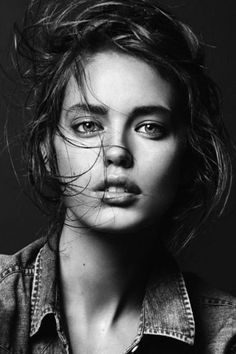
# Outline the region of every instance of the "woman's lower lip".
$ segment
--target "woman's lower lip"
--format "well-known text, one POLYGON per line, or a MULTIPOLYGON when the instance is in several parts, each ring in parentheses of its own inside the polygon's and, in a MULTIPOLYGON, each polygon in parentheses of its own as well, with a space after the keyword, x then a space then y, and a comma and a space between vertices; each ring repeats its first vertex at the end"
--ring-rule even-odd
POLYGON ((136 201, 137 199, 137 194, 125 192, 113 192, 106 191, 102 192, 99 192, 101 201, 106 204, 116 206, 114 205, 121 206, 125 206, 130 204, 136 201))

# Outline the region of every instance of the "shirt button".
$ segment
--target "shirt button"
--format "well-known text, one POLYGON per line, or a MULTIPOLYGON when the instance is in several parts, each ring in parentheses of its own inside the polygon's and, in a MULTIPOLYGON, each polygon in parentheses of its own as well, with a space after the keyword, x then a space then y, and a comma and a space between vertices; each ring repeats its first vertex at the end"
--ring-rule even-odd
POLYGON ((131 353, 133 353, 138 349, 138 345, 136 345, 131 351, 131 353))

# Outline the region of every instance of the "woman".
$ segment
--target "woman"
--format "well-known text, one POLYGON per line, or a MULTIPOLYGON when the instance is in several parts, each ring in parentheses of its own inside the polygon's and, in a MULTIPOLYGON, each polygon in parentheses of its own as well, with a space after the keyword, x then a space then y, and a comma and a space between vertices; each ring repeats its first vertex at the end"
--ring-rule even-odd
POLYGON ((227 197, 230 185, 230 160, 226 146, 227 135, 219 113, 218 94, 214 84, 205 73, 202 47, 189 28, 150 0, 123 0, 119 1, 79 0, 73 1, 47 1, 45 5, 33 0, 27 12, 23 31, 16 33, 17 53, 29 64, 22 73, 25 80, 31 80, 31 95, 28 101, 32 116, 26 132, 26 154, 30 180, 42 209, 49 212, 52 218, 51 228, 47 237, 39 240, 13 256, 1 256, 1 315, 0 344, 1 352, 22 353, 225 353, 236 353, 235 341, 236 327, 235 300, 231 297, 209 288, 195 277, 182 275, 169 252, 178 250, 186 244, 227 197))

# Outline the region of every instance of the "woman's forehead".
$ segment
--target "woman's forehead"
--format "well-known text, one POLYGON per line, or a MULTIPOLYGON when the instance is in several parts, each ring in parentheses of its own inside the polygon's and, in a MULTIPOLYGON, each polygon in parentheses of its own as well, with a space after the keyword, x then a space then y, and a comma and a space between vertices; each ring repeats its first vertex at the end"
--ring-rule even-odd
POLYGON ((159 104, 169 110, 173 104, 174 92, 172 85, 160 75, 160 73, 151 66, 142 60, 132 56, 110 51, 95 54, 91 60, 85 64, 83 77, 78 80, 72 75, 69 80, 66 89, 63 107, 67 108, 76 103, 84 103, 83 101, 93 104, 101 103, 116 110, 138 104, 149 105, 159 104))

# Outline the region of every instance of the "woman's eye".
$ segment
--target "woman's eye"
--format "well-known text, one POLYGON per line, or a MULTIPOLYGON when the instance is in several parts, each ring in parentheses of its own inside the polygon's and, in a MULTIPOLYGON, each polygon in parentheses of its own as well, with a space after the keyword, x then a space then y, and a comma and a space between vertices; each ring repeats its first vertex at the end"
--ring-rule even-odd
POLYGON ((152 138, 160 138, 164 136, 166 132, 164 127, 159 124, 155 123, 147 123, 139 125, 135 130, 137 131, 137 132, 152 138))
POLYGON ((83 121, 85 122, 78 123, 73 126, 73 129, 78 133, 82 135, 90 135, 98 132, 103 130, 103 128, 98 123, 91 121, 83 121))

